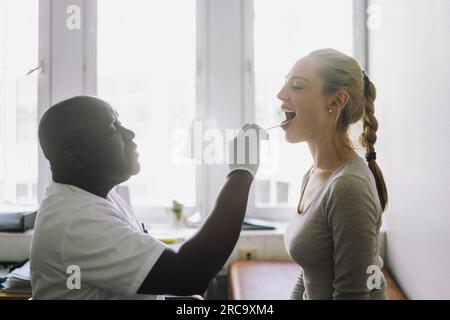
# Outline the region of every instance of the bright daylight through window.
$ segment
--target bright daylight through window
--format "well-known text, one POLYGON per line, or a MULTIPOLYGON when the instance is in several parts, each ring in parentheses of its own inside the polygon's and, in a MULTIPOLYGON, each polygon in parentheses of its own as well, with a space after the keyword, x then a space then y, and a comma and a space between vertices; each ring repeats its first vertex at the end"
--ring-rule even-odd
POLYGON ((125 3, 119 0, 98 0, 97 62, 98 78, 98 96, 112 104, 119 114, 119 120, 136 134, 136 141, 140 155, 141 173, 128 181, 132 204, 137 207, 167 207, 174 198, 187 206, 195 206, 196 185, 194 164, 177 164, 172 162, 172 133, 178 129, 189 129, 195 114, 196 16, 196 0, 164 0, 158 1, 136 0, 125 3))
MULTIPOLYGON (((308 1, 288 0, 258 0, 254 1, 255 9, 254 41, 255 47, 255 122, 264 127, 272 126, 284 118, 280 111, 281 101, 276 97, 284 82, 285 77, 298 59, 319 48, 332 47, 352 56, 353 38, 353 13, 352 0, 335 1, 331 0, 308 1)), ((280 129, 271 130, 271 145, 266 150, 266 156, 271 158, 272 165, 261 168, 256 186, 255 207, 292 207, 297 205, 302 177, 313 163, 306 144, 289 144, 284 139, 284 132, 280 129)))
POLYGON ((37 140, 37 71, 27 76, 27 72, 38 65, 38 9, 39 1, 33 0, 1 0, 0 5, 0 212, 34 209, 37 204, 37 184, 38 168, 37 154, 38 149, 37 140))

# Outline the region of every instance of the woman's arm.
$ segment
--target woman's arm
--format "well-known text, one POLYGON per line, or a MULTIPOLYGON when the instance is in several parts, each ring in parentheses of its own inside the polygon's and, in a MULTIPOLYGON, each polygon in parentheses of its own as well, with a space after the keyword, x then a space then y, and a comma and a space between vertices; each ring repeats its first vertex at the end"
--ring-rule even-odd
POLYGON ((303 295, 305 291, 305 289, 303 279, 303 272, 301 271, 298 278, 294 288, 293 289, 292 294, 291 292, 290 300, 303 300, 303 295))
POLYGON ((335 290, 332 296, 336 299, 368 299, 371 289, 368 285, 369 274, 367 269, 374 264, 375 253, 378 237, 378 222, 381 212, 376 204, 376 200, 367 181, 357 176, 348 175, 338 178, 330 188, 328 199, 324 204, 324 211, 328 218, 328 223, 332 234, 334 246, 333 250, 334 266, 334 280, 333 285, 335 290))

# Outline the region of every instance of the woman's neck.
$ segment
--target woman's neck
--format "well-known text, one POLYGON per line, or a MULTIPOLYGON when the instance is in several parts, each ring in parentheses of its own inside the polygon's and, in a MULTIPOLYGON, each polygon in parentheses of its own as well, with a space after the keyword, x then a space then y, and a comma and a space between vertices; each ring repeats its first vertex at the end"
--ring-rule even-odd
POLYGON ((343 164, 355 158, 357 154, 346 142, 345 136, 336 134, 331 138, 326 138, 320 139, 313 141, 308 141, 308 145, 312 156, 314 161, 314 169, 321 171, 333 171, 339 167, 343 164))

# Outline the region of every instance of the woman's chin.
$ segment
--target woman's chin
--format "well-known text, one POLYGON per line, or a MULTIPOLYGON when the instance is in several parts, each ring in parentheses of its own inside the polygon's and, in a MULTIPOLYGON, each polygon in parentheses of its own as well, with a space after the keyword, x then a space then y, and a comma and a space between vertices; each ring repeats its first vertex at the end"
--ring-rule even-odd
POLYGON ((290 133, 291 132, 286 132, 285 135, 285 140, 290 143, 297 143, 305 141, 299 135, 290 133))

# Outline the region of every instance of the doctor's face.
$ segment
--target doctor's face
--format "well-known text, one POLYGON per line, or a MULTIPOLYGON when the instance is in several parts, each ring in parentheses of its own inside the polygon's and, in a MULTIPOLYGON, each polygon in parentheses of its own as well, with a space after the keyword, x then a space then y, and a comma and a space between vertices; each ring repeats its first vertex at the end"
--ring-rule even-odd
POLYGON ((311 57, 308 56, 299 60, 294 66, 286 78, 286 83, 281 89, 277 96, 282 102, 281 110, 285 113, 287 121, 282 127, 285 132, 285 136, 287 141, 292 143, 315 140, 323 134, 325 128, 330 125, 330 119, 327 108, 327 98, 322 92, 322 81, 317 75, 317 70, 319 66, 319 62, 311 57))
POLYGON ((104 181, 110 181, 118 183, 128 180, 132 175, 136 175, 140 170, 140 166, 138 159, 137 145, 133 140, 135 136, 134 132, 122 125, 118 118, 118 114, 105 102, 103 105, 95 106, 90 114, 90 124, 86 132, 86 144, 88 152, 87 159, 88 167, 89 171, 92 171, 94 176, 99 177, 104 181))

